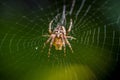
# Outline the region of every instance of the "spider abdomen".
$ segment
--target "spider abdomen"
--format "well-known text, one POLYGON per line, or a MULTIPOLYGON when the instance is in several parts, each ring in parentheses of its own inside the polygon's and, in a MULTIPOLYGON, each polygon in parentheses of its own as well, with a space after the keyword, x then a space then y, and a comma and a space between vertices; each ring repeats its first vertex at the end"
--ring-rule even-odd
POLYGON ((53 46, 54 45, 56 50, 62 50, 63 43, 61 38, 55 38, 54 42, 53 46))

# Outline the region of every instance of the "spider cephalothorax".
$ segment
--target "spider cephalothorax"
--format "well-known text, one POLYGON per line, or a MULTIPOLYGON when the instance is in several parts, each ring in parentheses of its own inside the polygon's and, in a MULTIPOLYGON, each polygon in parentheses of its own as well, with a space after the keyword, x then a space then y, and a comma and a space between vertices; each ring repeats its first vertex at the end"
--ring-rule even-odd
POLYGON ((71 30, 72 24, 72 19, 70 19, 70 25, 68 30, 66 31, 65 27, 62 25, 58 24, 56 28, 55 26, 55 28, 52 32, 51 27, 51 26, 53 22, 52 20, 49 24, 49 34, 51 35, 42 35, 45 36, 49 37, 47 41, 44 43, 44 48, 46 44, 50 42, 50 46, 48 54, 48 58, 50 56, 50 52, 52 45, 54 45, 56 50, 62 50, 62 47, 64 47, 64 52, 66 56, 66 43, 68 45, 72 52, 73 52, 71 45, 68 40, 68 38, 72 39, 76 39, 74 37, 70 36, 68 36, 68 34, 71 30))

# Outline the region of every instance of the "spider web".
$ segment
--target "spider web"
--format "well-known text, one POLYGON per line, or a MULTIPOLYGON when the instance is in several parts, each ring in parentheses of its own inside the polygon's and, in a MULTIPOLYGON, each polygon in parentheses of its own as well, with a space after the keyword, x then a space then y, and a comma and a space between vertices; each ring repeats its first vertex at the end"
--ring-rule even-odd
POLYGON ((38 79, 47 80, 54 80, 58 79, 69 80, 86 80, 90 79, 105 80, 109 79, 113 80, 117 77, 117 73, 119 64, 120 52, 120 17, 119 6, 120 2, 116 0, 115 1, 109 0, 70 0, 72 1, 66 0, 46 0, 42 1, 38 0, 5 0, 7 1, 1 0, 0 3, 0 60, 0 75, 1 73, 0 80, 22 80, 26 79, 33 80, 40 80, 38 79), (68 29, 70 23, 70 19, 73 19, 73 24, 72 29, 69 35, 70 35, 76 38, 76 40, 69 40, 75 53, 72 54, 68 46, 66 46, 67 51, 66 52, 66 57, 63 56, 63 51, 56 51, 52 46, 51 55, 49 59, 47 56, 48 52, 49 44, 46 45, 45 49, 43 49, 43 44, 48 39, 41 36, 48 33, 48 27, 50 20, 54 20, 52 27, 52 31, 58 23, 64 24, 66 29, 68 29), (64 78, 62 74, 65 74, 64 78), (48 77, 48 79, 45 78, 48 77))

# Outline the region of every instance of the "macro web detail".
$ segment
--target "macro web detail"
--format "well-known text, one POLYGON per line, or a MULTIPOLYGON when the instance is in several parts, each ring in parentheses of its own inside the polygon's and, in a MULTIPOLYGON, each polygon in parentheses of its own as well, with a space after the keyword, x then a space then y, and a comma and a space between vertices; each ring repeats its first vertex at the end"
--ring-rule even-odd
POLYGON ((120 14, 119 7, 120 3, 119 0, 43 0, 45 1, 37 0, 0 0, 0 73, 1 75, 0 80, 57 80, 73 80, 71 79, 78 80, 114 80, 118 77, 117 74, 119 70, 120 60, 120 14), (57 26, 60 25, 64 26, 64 32, 69 39, 68 40, 71 45, 72 49, 66 44, 65 48, 64 42, 60 39, 56 38, 52 46, 55 46, 51 48, 49 44, 46 44, 46 47, 43 49, 45 41, 46 41, 57 26), (59 41, 61 47, 62 45, 62 49, 56 45, 59 41), (48 54, 50 50, 50 56, 48 61, 48 54), (53 22, 49 28, 49 25, 52 20, 53 22), (70 25, 72 19, 72 25, 71 30, 70 25), (71 31, 67 34, 67 30, 71 31), (73 50, 75 52, 72 54, 71 54, 73 50), (66 54, 66 57, 62 56, 66 54))

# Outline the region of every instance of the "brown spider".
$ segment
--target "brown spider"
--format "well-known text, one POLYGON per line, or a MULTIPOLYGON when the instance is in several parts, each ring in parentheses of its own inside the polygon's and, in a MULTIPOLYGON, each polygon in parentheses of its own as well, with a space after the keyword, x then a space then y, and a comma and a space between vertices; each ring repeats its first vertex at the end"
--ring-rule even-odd
POLYGON ((73 50, 70 43, 69 44, 68 38, 73 39, 77 39, 71 36, 66 35, 71 31, 72 23, 72 19, 70 19, 70 25, 67 31, 66 31, 65 27, 59 24, 57 24, 57 26, 52 32, 51 27, 51 26, 53 22, 53 19, 49 24, 49 35, 42 35, 45 37, 50 37, 48 39, 44 44, 43 49, 46 45, 46 44, 50 42, 50 45, 48 53, 48 58, 50 55, 50 53, 52 45, 54 45, 56 50, 62 50, 62 47, 64 47, 64 57, 66 54, 66 45, 64 44, 67 44, 71 50, 73 54, 73 50))

